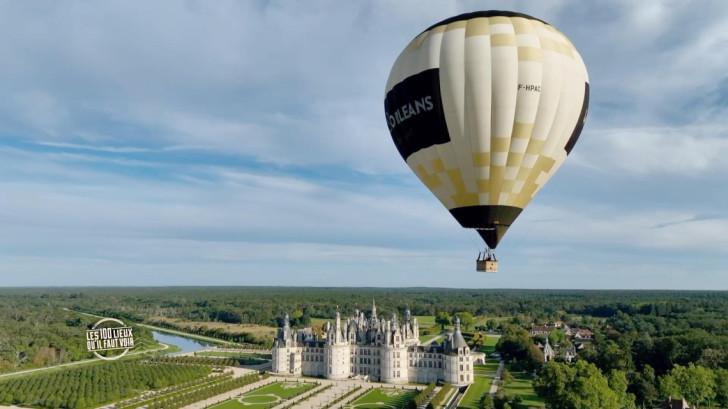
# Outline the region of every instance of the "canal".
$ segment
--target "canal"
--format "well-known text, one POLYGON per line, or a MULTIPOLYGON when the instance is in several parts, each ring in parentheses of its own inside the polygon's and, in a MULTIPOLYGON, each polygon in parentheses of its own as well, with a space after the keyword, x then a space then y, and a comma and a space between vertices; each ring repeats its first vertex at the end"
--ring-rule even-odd
POLYGON ((156 331, 152 331, 153 337, 155 340, 162 343, 179 347, 180 351, 179 352, 185 353, 194 352, 214 346, 214 344, 188 337, 156 331))

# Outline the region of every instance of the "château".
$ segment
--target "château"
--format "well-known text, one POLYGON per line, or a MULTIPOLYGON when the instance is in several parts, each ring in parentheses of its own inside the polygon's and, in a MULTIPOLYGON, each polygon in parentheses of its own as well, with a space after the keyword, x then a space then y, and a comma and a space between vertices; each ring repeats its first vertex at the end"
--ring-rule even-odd
POLYGON ((272 372, 284 375, 315 376, 330 379, 343 379, 358 377, 386 383, 419 383, 442 382, 457 385, 467 385, 473 383, 473 364, 475 359, 461 332, 459 318, 455 320, 453 332, 448 334, 443 344, 421 345, 419 338, 419 326, 416 317, 412 317, 408 309, 401 323, 395 313, 390 320, 377 317, 376 306, 373 301, 370 317, 366 318, 364 313, 357 310, 353 316, 343 321, 338 310, 333 325, 327 321, 324 336, 319 338, 311 328, 296 330, 291 328, 288 315, 284 318, 282 327, 278 329, 272 352, 272 372))

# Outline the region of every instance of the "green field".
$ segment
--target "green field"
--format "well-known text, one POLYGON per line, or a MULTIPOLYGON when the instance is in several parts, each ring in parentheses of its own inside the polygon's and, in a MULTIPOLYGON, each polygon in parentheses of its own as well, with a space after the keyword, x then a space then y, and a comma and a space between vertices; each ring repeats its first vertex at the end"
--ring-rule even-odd
POLYGON ((495 376, 499 363, 496 361, 492 361, 482 365, 474 365, 474 374, 477 376, 487 377, 492 380, 495 376))
POLYGON ((211 407, 215 409, 266 409, 285 400, 292 398, 314 388, 317 384, 309 383, 283 382, 276 382, 248 392, 237 398, 232 399, 211 407))
POLYGON ((421 335, 419 338, 420 343, 423 344, 431 341, 435 343, 440 344, 444 341, 444 335, 440 334, 428 334, 426 335, 421 335))
POLYGON ((399 390, 386 388, 378 388, 368 392, 356 400, 351 404, 346 406, 355 409, 374 409, 387 408, 394 409, 405 408, 410 401, 415 397, 417 391, 411 390, 399 390))
POLYGON ((480 400, 483 395, 489 392, 490 387, 492 383, 492 378, 487 376, 475 375, 475 382, 469 386, 463 398, 458 406, 458 409, 464 408, 471 409, 478 409, 480 400))
POLYGON ((490 358, 490 354, 496 351, 495 347, 500 337, 491 335, 486 335, 485 343, 480 347, 480 351, 486 353, 486 361, 490 358))
POLYGON ((510 382, 503 388, 507 396, 519 396, 523 399, 522 404, 523 407, 545 407, 544 401, 539 397, 538 397, 533 388, 533 380, 531 376, 524 372, 510 372, 513 377, 513 381, 510 382))
POLYGON ((429 328, 437 325, 435 322, 435 317, 433 316, 415 316, 416 319, 417 317, 418 323, 420 328, 423 329, 429 328))

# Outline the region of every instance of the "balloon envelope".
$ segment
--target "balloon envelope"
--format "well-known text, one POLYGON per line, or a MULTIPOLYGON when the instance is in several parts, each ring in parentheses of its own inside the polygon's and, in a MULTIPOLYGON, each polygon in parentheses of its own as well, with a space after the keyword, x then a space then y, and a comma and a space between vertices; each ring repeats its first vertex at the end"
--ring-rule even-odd
POLYGON ((567 37, 545 22, 524 14, 502 11, 484 11, 460 15, 435 24, 413 39, 397 58, 388 78, 385 94, 385 114, 390 133, 399 153, 422 182, 442 203, 463 227, 477 229, 489 247, 495 248, 510 225, 566 159, 580 135, 587 112, 589 88, 587 71, 582 58, 567 37))

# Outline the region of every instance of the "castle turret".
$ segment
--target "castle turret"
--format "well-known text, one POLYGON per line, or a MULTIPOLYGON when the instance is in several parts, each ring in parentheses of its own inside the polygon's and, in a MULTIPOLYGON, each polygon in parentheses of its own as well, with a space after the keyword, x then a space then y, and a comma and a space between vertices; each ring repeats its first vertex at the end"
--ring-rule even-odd
POLYGON ((473 382, 472 375, 472 366, 469 346, 462 335, 460 327, 460 319, 456 316, 454 324, 454 332, 448 338, 445 348, 445 365, 444 378, 445 382, 457 385, 466 385, 473 382))
POLYGON ((335 321, 334 332, 334 337, 333 342, 337 344, 342 343, 344 340, 342 336, 342 330, 340 313, 338 310, 338 306, 337 308, 335 321))
POLYGON ((391 321, 385 321, 386 324, 385 329, 385 345, 390 345, 392 341, 392 330, 391 321))
POLYGON ((335 323, 329 332, 329 338, 325 347, 325 363, 326 377, 329 379, 347 379, 351 374, 350 349, 344 337, 342 330, 340 313, 337 308, 335 323))
POLYGON ((279 328, 272 352, 272 371, 279 373, 297 375, 301 375, 301 368, 300 349, 297 344, 296 339, 296 333, 291 328, 289 314, 285 314, 282 327, 279 328))

